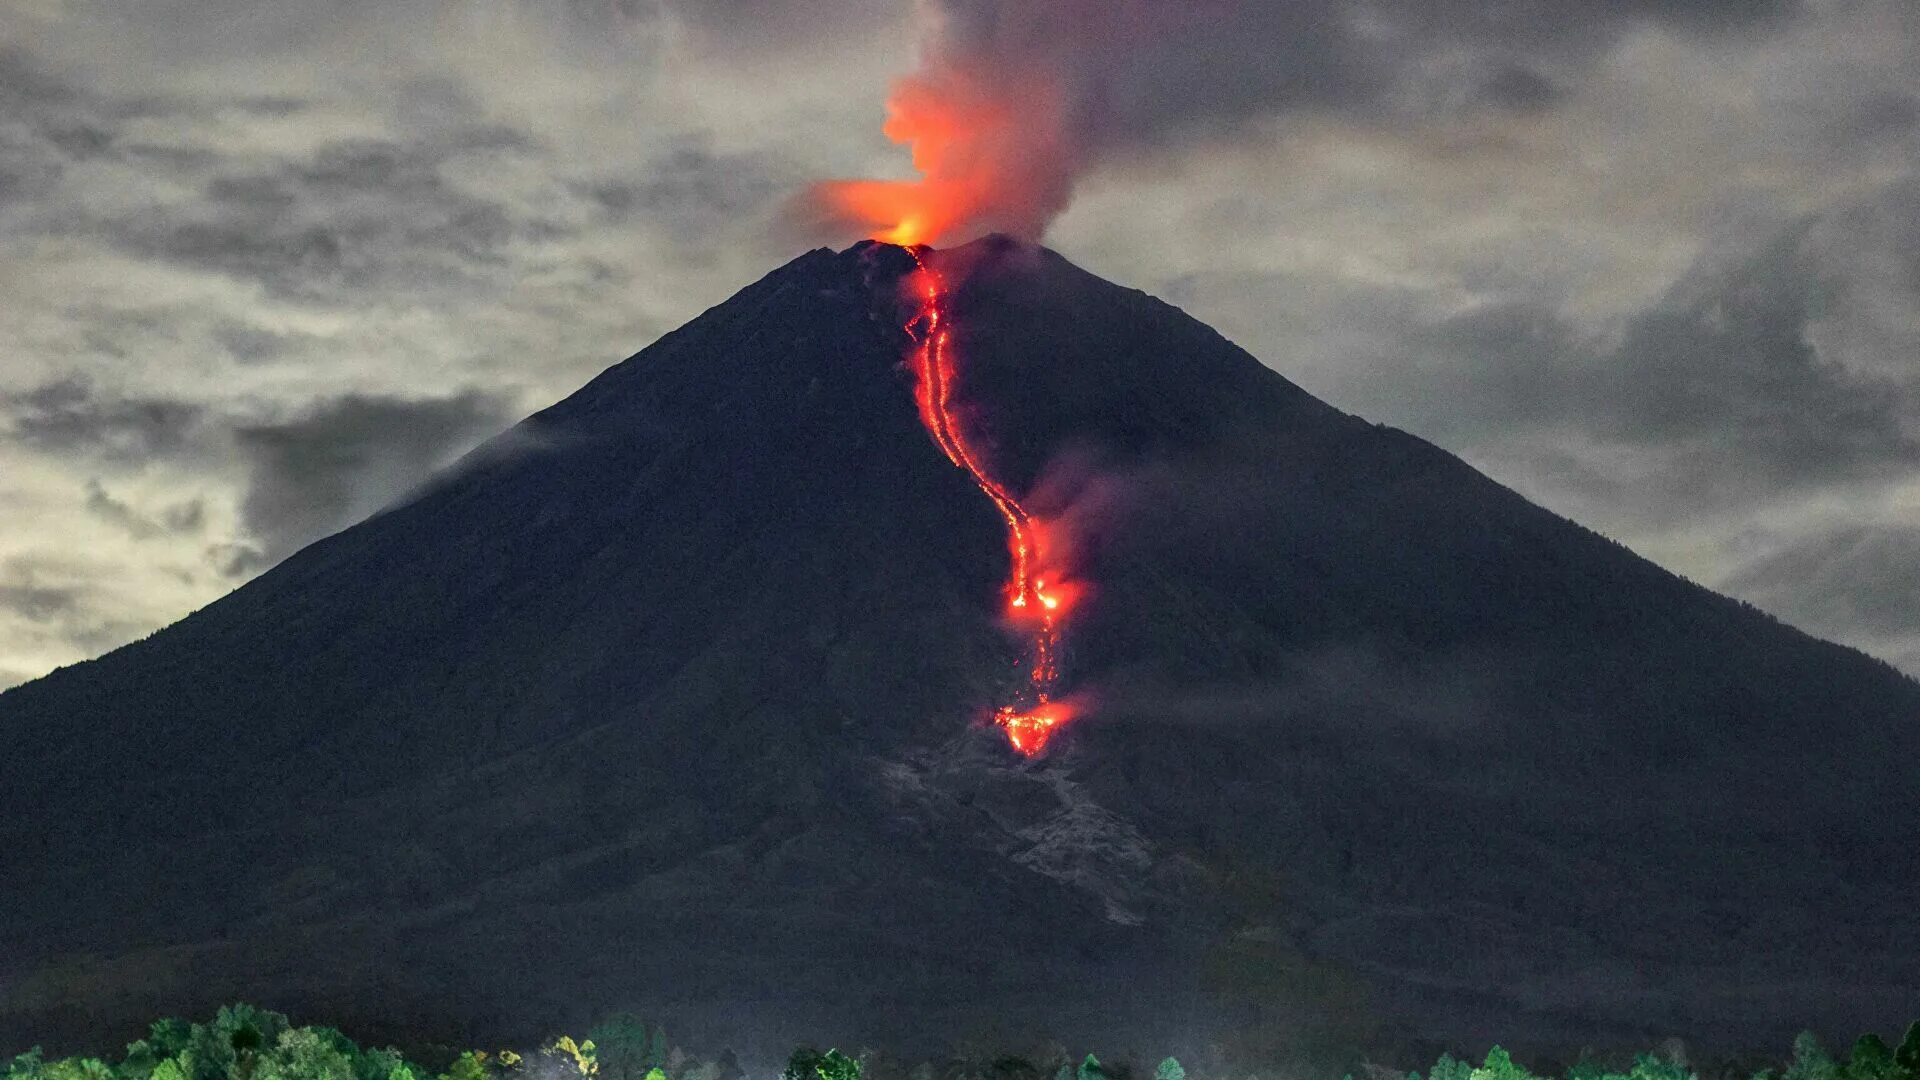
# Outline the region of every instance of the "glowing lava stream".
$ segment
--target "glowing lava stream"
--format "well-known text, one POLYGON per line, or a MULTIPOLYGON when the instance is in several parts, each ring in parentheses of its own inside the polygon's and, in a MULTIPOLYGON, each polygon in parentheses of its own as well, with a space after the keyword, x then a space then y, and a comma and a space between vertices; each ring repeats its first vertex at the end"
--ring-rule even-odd
POLYGON ((915 344, 911 359, 916 379, 915 393, 923 425, 951 462, 967 472, 977 487, 990 498, 1007 525, 1012 568, 1006 591, 1008 619, 1030 637, 1032 704, 1028 709, 1009 705, 998 708, 994 718, 1016 750, 1030 756, 1039 753, 1055 730, 1071 717, 1067 704, 1051 699, 1058 679, 1059 620, 1065 613, 1065 591, 1051 590, 1035 572, 1039 553, 1039 525, 1021 503, 983 468, 951 411, 955 375, 950 321, 945 310, 947 283, 925 260, 925 248, 908 248, 919 266, 912 279, 921 304, 907 330, 915 344))

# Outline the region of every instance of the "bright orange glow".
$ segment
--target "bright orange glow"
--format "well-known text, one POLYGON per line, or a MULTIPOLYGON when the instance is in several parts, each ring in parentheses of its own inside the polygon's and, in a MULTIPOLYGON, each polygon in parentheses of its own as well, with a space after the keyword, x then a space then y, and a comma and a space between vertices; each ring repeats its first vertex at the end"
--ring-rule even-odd
POLYGON ((922 423, 950 462, 964 470, 994 505, 1007 526, 1011 568, 1005 591, 1007 621, 1027 637, 1032 659, 1029 671, 1031 708, 1023 710, 1011 705, 998 709, 994 718, 1016 750, 1030 756, 1041 752, 1052 733, 1072 715, 1070 707, 1052 698, 1059 678, 1060 623, 1080 593, 1073 585, 1038 576, 1047 555, 1054 552, 1048 530, 984 467, 954 414, 956 370, 945 279, 925 261, 922 249, 910 248, 919 266, 907 281, 919 305, 907 329, 916 344, 909 359, 916 378, 915 395, 922 423))
POLYGON ((1064 701, 1044 701, 1033 709, 1026 712, 1019 712, 1009 705, 996 711, 995 722, 1006 731, 1010 744, 1021 753, 1032 756, 1041 752, 1054 732, 1072 718, 1072 710, 1064 701))
POLYGON ((1062 140, 1062 96, 1051 73, 1015 74, 948 65, 925 70, 897 81, 889 98, 885 135, 910 148, 916 180, 837 180, 816 185, 812 193, 832 220, 866 231, 872 239, 907 247, 937 243, 953 234, 975 235, 992 229, 1034 239, 1067 204, 1072 179, 1061 163, 1073 157, 1062 140))

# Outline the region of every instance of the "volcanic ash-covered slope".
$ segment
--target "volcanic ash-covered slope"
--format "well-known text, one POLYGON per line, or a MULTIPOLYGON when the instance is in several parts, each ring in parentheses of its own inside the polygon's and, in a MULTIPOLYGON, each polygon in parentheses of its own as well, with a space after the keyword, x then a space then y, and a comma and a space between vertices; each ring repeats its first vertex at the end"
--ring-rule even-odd
POLYGON ((1069 529, 1090 596, 1068 624, 1062 680, 1086 709, 1038 761, 1021 760, 980 719, 1021 682, 1022 653, 995 622, 1008 556, 997 513, 931 441, 915 410, 899 283, 913 259, 877 244, 802 256, 489 445, 407 503, 324 542, 152 639, 0 696, 0 873, 10 886, 0 937, 0 1035, 41 1038, 240 996, 370 1024, 508 1039, 619 1006, 674 1019, 688 1035, 771 1049, 800 1037, 924 1047, 954 1037, 1014 1043, 1041 1034, 1113 1047, 1220 1039, 1247 1055, 1420 1032, 1556 1045, 1675 1032, 1764 1043, 1798 1022, 1890 1028, 1920 993, 1911 898, 1920 816, 1911 780, 1920 689, 1887 668, 1688 584, 1523 500, 1428 444, 1325 406, 1176 309, 1087 275, 1050 252, 991 240, 933 256, 950 281, 965 423, 1002 482, 1069 529))

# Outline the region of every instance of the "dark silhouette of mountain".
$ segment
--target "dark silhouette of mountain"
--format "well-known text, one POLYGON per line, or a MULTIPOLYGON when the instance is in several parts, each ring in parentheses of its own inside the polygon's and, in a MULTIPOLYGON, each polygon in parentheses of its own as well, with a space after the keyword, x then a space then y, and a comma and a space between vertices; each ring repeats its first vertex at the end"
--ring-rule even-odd
POLYGON ((0 695, 0 1043, 131 1039, 145 1019, 240 997, 357 1029, 500 1043, 628 1007, 695 1038, 771 1054, 803 1039, 922 1048, 955 1040, 1161 1050, 1219 1043, 1247 1058, 1426 1040, 1564 1048, 1682 1034, 1719 1046, 1777 1045, 1801 1025, 1890 1031, 1920 1004, 1919 686, 1886 666, 1699 588, 1528 502, 1424 441, 1329 408, 1174 307, 1086 274, 1052 253, 992 239, 936 256, 950 271, 971 424, 1007 486, 1075 520, 1093 596, 1069 625, 1064 680, 1091 704, 1039 760, 1020 759, 980 718, 1020 684, 1021 649, 994 621, 1009 557, 995 510, 918 423, 897 286, 911 260, 881 244, 803 255, 489 444, 405 503, 305 550, 233 594, 146 640, 0 695))

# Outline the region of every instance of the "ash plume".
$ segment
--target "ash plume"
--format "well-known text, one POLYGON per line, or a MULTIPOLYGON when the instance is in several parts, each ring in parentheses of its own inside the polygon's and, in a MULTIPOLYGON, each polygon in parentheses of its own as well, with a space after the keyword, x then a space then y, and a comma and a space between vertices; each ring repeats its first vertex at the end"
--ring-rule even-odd
POLYGON ((905 245, 963 240, 992 231, 1037 241, 1068 205, 1080 180, 1093 169, 1176 145, 1240 133, 1283 112, 1308 111, 1367 125, 1443 123, 1470 113, 1528 113, 1552 107, 1595 59, 1636 28, 1697 35, 1780 25, 1798 8, 1792 0, 1768 0, 1747 4, 1652 0, 1605 5, 1545 0, 1520 18, 1462 0, 1292 0, 922 0, 919 66, 891 88, 885 134, 910 148, 917 179, 837 179, 815 185, 800 202, 813 224, 905 245))

